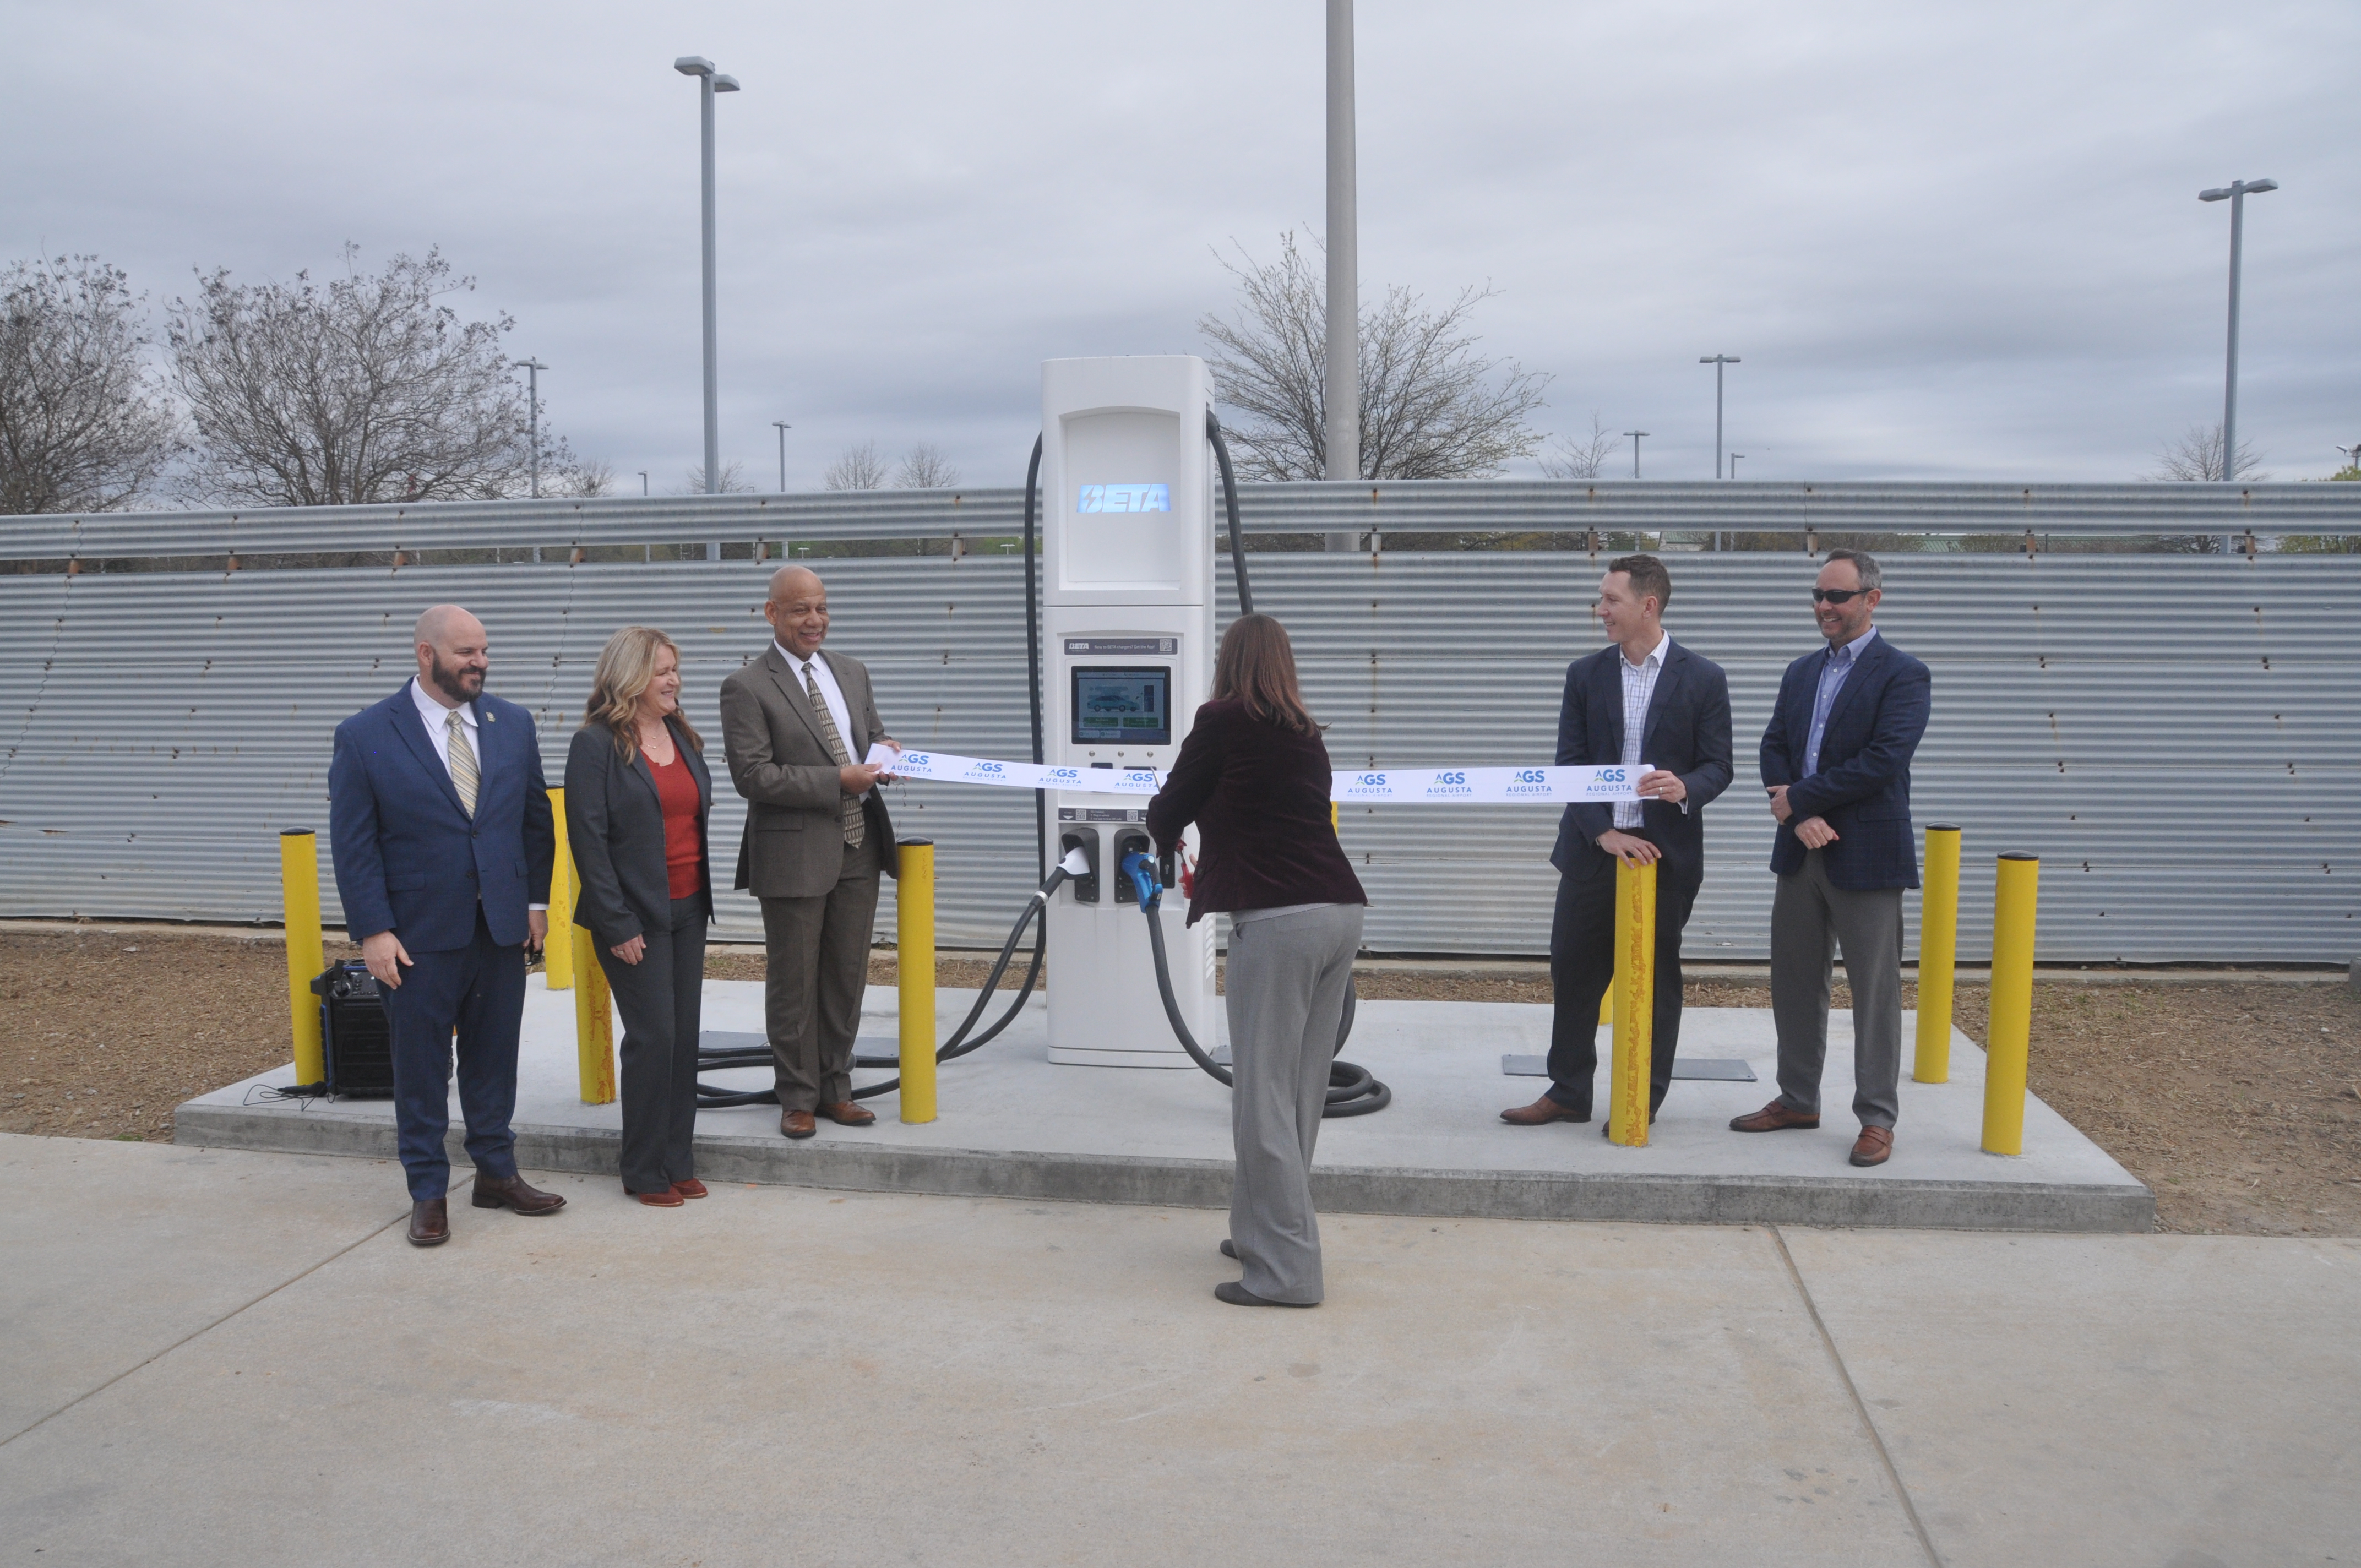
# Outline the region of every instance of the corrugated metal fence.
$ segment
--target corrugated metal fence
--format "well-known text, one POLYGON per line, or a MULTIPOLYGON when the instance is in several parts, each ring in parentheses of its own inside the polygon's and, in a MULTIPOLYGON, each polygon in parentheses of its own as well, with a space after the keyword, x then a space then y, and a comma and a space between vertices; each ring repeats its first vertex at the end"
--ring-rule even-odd
MULTIPOLYGON (((1693 956, 1759 959, 1766 951, 1769 821, 1752 784, 1752 754, 1784 663, 1814 647, 1804 529, 1960 534, 2230 534, 2233 554, 1890 553, 1881 628, 1934 668, 1935 718, 1916 767, 1916 816, 1967 829, 1962 954, 1987 947, 1993 855, 2025 849, 2043 856, 2042 960, 2346 961, 2361 946, 2361 695, 2353 666, 2361 555, 2273 552, 2275 533, 2361 533, 2361 486, 1921 487, 1500 484, 1249 487, 1243 502, 1252 532, 1793 531, 1799 549, 1675 554, 1673 633, 1730 672, 1740 782, 1708 815, 1709 874, 1690 932, 1693 956)), ((1013 534, 1018 498, 1004 492, 568 502, 0 521, 0 559, 542 545, 547 564, 0 576, 0 914, 272 922, 278 914, 276 830, 324 826, 332 726, 409 675, 408 623, 425 603, 464 601, 492 630, 495 690, 537 711, 548 767, 557 769, 606 633, 633 620, 665 627, 685 648, 689 713, 711 734, 719 680, 764 644, 755 563, 566 564, 580 543, 1013 534)), ((1587 613, 1599 561, 1575 550, 1252 555, 1257 605, 1289 622, 1337 765, 1505 764, 1549 757, 1565 663, 1598 644, 1587 613)), ((1006 758, 1027 755, 1021 562, 993 549, 976 554, 827 560, 837 644, 871 663, 886 720, 906 742, 1006 758)), ((1373 897, 1367 940, 1379 952, 1540 953, 1546 946, 1554 813, 1542 807, 1354 807, 1342 830, 1373 897)), ((1033 876, 1030 795, 917 784, 901 787, 896 821, 939 842, 945 940, 995 944, 1033 876)), ((752 901, 730 894, 722 936, 759 939, 752 901)), ((731 861, 742 815, 732 799, 717 817, 717 860, 731 861)))

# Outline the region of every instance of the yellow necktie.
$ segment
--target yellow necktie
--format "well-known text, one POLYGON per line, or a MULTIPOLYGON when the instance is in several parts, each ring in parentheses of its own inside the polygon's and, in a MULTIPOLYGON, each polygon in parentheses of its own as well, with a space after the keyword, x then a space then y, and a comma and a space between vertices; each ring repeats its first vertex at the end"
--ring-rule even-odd
POLYGON ((471 818, 475 809, 479 780, 478 762, 467 737, 467 726, 460 714, 454 709, 446 715, 449 769, 454 785, 465 811, 471 818))

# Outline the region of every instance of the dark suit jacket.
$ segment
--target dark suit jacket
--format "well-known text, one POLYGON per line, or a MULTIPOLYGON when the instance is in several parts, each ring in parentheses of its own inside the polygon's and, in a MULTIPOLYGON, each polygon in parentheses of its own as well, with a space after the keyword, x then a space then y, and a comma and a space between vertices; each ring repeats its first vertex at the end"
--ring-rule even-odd
MULTIPOLYGON (((601 948, 611 948, 637 936, 673 929, 664 822, 653 768, 642 751, 625 763, 608 726, 593 721, 577 731, 571 743, 565 776, 568 841, 581 882, 574 910, 574 923, 591 930, 601 948)), ((705 841, 713 793, 708 768, 675 724, 671 726, 675 747, 696 782, 699 795, 697 825, 703 850, 699 895, 707 921, 713 917, 709 842, 705 841)))
MULTIPOLYGON (((1663 875, 1695 888, 1703 874, 1703 808, 1727 789, 1733 776, 1733 745, 1727 677, 1721 667, 1673 641, 1651 696, 1640 751, 1642 762, 1681 775, 1687 791, 1686 806, 1653 800, 1642 803, 1643 826, 1663 852, 1663 875)), ((1620 647, 1611 645, 1570 665, 1563 697, 1555 762, 1560 766, 1615 764, 1623 759, 1624 729, 1620 647)), ((1613 827, 1613 807, 1608 803, 1580 802, 1566 806, 1551 861, 1566 876, 1585 879, 1611 874, 1617 860, 1596 846, 1596 839, 1613 827)))
POLYGON ((1869 643, 1834 701, 1814 773, 1803 773, 1819 679, 1830 655, 1826 648, 1794 662, 1787 669, 1761 749, 1761 776, 1765 787, 1786 784, 1792 814, 1776 833, 1771 861, 1774 873, 1792 876, 1801 871, 1807 852, 1794 832, 1794 823, 1817 816, 1825 818, 1839 837, 1823 851, 1829 882, 1837 887, 1860 891, 1918 886, 1918 871, 1909 803, 1910 761, 1929 720, 1931 683, 1927 666, 1893 645, 1882 630, 1869 643))
POLYGON ((473 942, 478 904, 494 940, 504 946, 521 945, 528 936, 528 906, 547 903, 555 854, 554 822, 533 720, 525 709, 487 694, 476 702, 480 782, 474 817, 467 815, 429 737, 406 683, 393 696, 346 719, 335 729, 330 778, 332 855, 347 929, 355 941, 390 929, 412 954, 464 949, 473 942))
MULTIPOLYGON (((825 744, 809 696, 774 642, 722 682, 719 704, 728 768, 735 788, 750 804, 734 885, 762 897, 805 897, 823 894, 837 883, 842 868, 840 766, 825 744)), ((821 652, 844 696, 854 733, 842 737, 854 764, 885 731, 876 712, 866 666, 848 655, 823 649, 821 652)), ((867 840, 879 848, 886 875, 898 871, 892 822, 878 791, 873 790, 863 803, 867 840)))

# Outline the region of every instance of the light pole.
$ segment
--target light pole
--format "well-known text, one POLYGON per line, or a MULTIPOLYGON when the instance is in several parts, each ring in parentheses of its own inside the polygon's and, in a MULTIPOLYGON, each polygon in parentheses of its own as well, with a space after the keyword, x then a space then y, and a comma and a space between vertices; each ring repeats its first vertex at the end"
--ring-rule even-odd
POLYGON ((1727 365, 1742 362, 1737 357, 1718 354, 1711 356, 1700 356, 1699 364, 1713 364, 1716 368, 1716 478, 1723 477, 1723 411, 1724 368, 1727 365))
POLYGON ((785 433, 793 427, 789 422, 782 421, 774 421, 773 423, 779 433, 778 440, 779 445, 779 491, 784 494, 786 488, 785 482, 785 433))
POLYGON ((1620 433, 1633 443, 1633 477, 1635 480, 1641 477, 1640 456, 1640 441, 1651 433, 1641 430, 1632 430, 1620 433))
POLYGON ((519 366, 529 370, 530 496, 538 499, 540 473, 538 434, 538 403, 537 378, 539 371, 549 367, 533 358, 529 358, 519 366))
POLYGON ((1732 452, 1728 455, 1729 477, 1734 481, 1736 477, 1738 462, 1747 455, 1732 452))
POLYGON ((642 487, 643 499, 649 495, 648 471, 638 471, 638 475, 642 480, 642 487))
POLYGON ((716 73, 713 63, 700 56, 676 58, 675 70, 700 80, 703 327, 704 488, 707 494, 719 494, 720 476, 718 431, 717 302, 714 94, 739 91, 739 83, 731 77, 716 73))
MULTIPOLYGON (((1356 140, 1353 0, 1326 0, 1326 330, 1324 380, 1324 478, 1349 481, 1358 479, 1359 389, 1357 344, 1357 282, 1356 140)), ((1324 543, 1329 551, 1352 551, 1357 543, 1356 532, 1329 533, 1324 543)))
POLYGON ((2226 482, 2236 478, 2235 407, 2236 400, 2244 198, 2250 193, 2259 193, 2279 189, 2276 181, 2234 181, 2230 186, 2202 191, 2198 199, 2209 203, 2228 199, 2231 204, 2228 316, 2224 408, 2222 424, 2222 456, 2220 479, 2226 482))

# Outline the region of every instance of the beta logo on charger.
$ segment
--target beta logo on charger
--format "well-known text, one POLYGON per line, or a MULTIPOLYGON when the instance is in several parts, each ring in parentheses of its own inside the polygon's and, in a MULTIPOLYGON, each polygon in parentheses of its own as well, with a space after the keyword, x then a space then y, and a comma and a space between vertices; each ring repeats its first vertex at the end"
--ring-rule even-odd
POLYGON ((1170 512, 1170 485, 1161 483, 1083 485, 1080 487, 1077 511, 1081 513, 1126 513, 1170 512))

